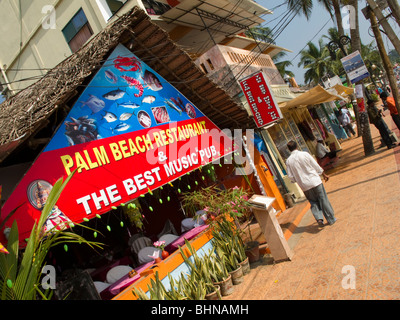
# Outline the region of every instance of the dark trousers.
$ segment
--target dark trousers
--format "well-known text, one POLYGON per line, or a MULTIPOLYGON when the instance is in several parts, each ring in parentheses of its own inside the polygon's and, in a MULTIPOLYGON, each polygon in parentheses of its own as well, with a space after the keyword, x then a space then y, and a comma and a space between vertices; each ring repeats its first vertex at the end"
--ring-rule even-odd
POLYGON ((385 121, 382 119, 377 120, 374 124, 379 131, 382 138, 384 142, 388 148, 392 146, 393 143, 391 139, 388 131, 383 121, 385 121))
POLYGON ((348 124, 344 126, 343 127, 346 132, 346 133, 348 136, 349 137, 351 136, 350 133, 354 136, 355 134, 356 136, 356 134, 353 128, 351 123, 348 124))
POLYGON ((331 151, 327 153, 326 153, 324 157, 323 158, 329 157, 331 159, 335 158, 337 156, 337 152, 339 151, 331 151))
POLYGON ((400 130, 400 115, 398 114, 391 114, 391 116, 398 129, 400 130))
POLYGON ((317 221, 322 220, 325 216, 325 218, 329 224, 333 224, 336 220, 333 209, 326 193, 326 191, 322 183, 321 184, 304 192, 305 196, 311 205, 311 211, 314 217, 317 221))

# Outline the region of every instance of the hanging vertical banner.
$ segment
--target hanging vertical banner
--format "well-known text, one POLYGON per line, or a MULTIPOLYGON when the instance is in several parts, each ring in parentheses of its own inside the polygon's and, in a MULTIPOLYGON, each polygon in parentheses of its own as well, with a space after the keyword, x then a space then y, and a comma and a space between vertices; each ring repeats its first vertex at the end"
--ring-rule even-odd
POLYGON ((254 74, 239 81, 240 85, 254 116, 254 120, 258 128, 263 127, 267 125, 277 121, 282 118, 282 114, 277 102, 276 102, 265 76, 263 72, 261 71, 254 74))
POLYGON ((356 83, 361 80, 370 76, 368 70, 365 65, 359 52, 360 51, 356 51, 341 59, 341 63, 352 84, 356 83))
POLYGON ((12 210, 19 208, 5 226, 10 227, 14 219, 17 220, 21 239, 28 238, 34 222, 38 220, 54 183, 61 177, 65 178, 77 169, 61 195, 56 206, 43 227, 45 231, 57 226, 62 229, 71 222, 82 222, 84 218, 90 219, 97 215, 110 211, 112 207, 132 200, 210 162, 214 161, 236 150, 232 140, 175 88, 125 47, 119 44, 82 93, 48 144, 30 168, 4 205, 1 214, 2 221, 12 210))

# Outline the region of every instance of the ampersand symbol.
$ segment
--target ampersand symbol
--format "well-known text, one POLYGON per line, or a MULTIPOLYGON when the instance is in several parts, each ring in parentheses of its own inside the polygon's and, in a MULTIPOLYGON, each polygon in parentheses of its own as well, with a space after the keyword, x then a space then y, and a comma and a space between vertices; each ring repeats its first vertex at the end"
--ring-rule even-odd
POLYGON ((160 162, 166 161, 167 159, 167 158, 164 154, 163 152, 159 152, 158 157, 160 162))

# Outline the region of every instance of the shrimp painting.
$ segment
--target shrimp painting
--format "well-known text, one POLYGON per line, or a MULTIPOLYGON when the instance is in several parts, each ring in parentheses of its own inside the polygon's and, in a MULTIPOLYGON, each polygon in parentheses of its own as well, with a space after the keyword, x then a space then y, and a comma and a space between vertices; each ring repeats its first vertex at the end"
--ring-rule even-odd
POLYGON ((120 77, 125 80, 131 88, 132 86, 136 87, 139 91, 140 92, 133 95, 136 97, 140 97, 143 95, 144 89, 142 84, 136 79, 132 77, 126 76, 125 77, 124 75, 120 77))

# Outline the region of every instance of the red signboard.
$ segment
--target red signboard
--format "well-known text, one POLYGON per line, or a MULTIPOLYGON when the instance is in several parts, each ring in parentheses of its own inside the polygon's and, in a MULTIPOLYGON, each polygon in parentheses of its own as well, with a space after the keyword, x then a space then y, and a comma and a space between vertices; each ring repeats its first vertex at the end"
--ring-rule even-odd
MULTIPOLYGON (((2 208, 0 223, 12 210, 19 208, 6 224, 9 228, 13 221, 17 220, 21 240, 28 238, 34 222, 39 220, 43 206, 54 183, 61 177, 65 178, 77 169, 58 200, 57 207, 43 226, 45 230, 69 221, 78 223, 109 211, 114 207, 133 200, 172 181, 189 172, 231 153, 236 149, 233 145, 233 141, 172 86, 124 47, 118 46, 110 58, 108 64, 101 69, 78 100, 49 143, 25 175, 2 208)), ((2 229, 0 239, 4 241, 2 229)))
POLYGON ((265 78, 265 74, 261 71, 257 73, 240 81, 243 92, 252 111, 256 125, 260 128, 272 123, 282 118, 282 115, 277 103, 265 78))

